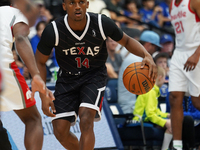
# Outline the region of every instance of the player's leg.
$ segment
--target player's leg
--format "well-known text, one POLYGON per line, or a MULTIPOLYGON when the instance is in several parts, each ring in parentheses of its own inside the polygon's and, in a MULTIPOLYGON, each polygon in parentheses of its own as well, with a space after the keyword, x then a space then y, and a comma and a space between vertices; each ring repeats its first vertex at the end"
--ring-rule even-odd
POLYGON ((182 140, 182 130, 183 114, 183 106, 182 106, 184 94, 186 93, 183 92, 170 92, 170 113, 172 129, 173 136, 173 140, 182 140))
POLYGON ((200 110, 200 96, 198 97, 191 96, 192 102, 192 103, 196 109, 200 110))
POLYGON ((168 89, 170 93, 169 100, 170 98, 170 113, 172 129, 173 139, 173 145, 176 149, 181 150, 182 150, 182 132, 183 112, 183 107, 182 105, 183 99, 185 92, 188 92, 188 87, 189 83, 188 78, 189 78, 187 74, 183 69, 183 66, 179 64, 184 64, 186 59, 187 58, 188 58, 187 54, 175 50, 171 60, 169 74, 169 87, 168 89))
POLYGON ((86 84, 82 86, 80 92, 81 103, 79 109, 80 126, 81 134, 80 143, 79 141, 80 150, 92 150, 94 149, 95 141, 95 137, 93 129, 94 123, 92 122, 96 121, 99 121, 101 118, 101 110, 103 99, 105 88, 105 82, 104 77, 100 76, 96 75, 98 76, 94 76, 89 82, 85 83, 86 84))
POLYGON ((71 122, 67 120, 63 119, 56 119, 52 121, 54 132, 54 134, 59 142, 63 145, 62 146, 69 150, 79 150, 79 145, 77 137, 71 132, 70 131, 71 122))
POLYGON ((15 112, 19 117, 25 125, 25 137, 24 139, 26 150, 40 150, 42 149, 43 141, 43 129, 41 119, 41 117, 35 105, 33 106, 31 106, 31 107, 19 110, 14 110, 15 112))
POLYGON ((80 143, 79 141, 80 149, 83 150, 93 150, 94 148, 95 141, 95 137, 93 129, 94 124, 94 120, 96 112, 96 110, 88 108, 82 107, 80 107, 79 110, 80 126, 81 134, 80 143))

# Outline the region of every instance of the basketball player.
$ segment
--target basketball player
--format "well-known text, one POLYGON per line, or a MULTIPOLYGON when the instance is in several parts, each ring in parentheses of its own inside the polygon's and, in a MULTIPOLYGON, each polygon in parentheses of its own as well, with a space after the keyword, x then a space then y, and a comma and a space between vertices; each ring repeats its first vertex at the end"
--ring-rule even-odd
MULTIPOLYGON (((106 77, 107 77, 105 63, 108 56, 105 41, 108 36, 123 46, 124 46, 131 52, 144 58, 143 61, 142 68, 145 64, 149 65, 150 69, 149 75, 153 81, 157 73, 156 65, 155 65, 151 56, 139 43, 122 32, 112 20, 104 15, 89 13, 85 13, 90 3, 86 0, 63 0, 63 9, 68 13, 64 16, 59 18, 48 25, 44 30, 36 51, 36 61, 44 81, 46 76, 44 70, 46 70, 45 64, 48 59, 53 47, 55 47, 56 58, 60 68, 58 72, 58 77, 54 93, 55 99, 54 103, 56 111, 55 115, 52 120, 55 136, 64 147, 69 150, 94 150, 95 138, 93 128, 93 122, 101 119, 101 114, 102 102, 104 94, 106 77), (74 134, 70 132, 70 126, 75 123, 78 115, 80 119, 80 128, 81 132, 80 143, 74 134)), ((43 104, 43 112, 49 116, 53 116, 53 114, 49 112, 49 102, 44 98, 42 98, 43 104)))
MULTIPOLYGON (((36 101, 35 102, 34 95, 35 91, 39 91, 45 95, 45 98, 53 100, 54 99, 52 94, 46 87, 44 82, 40 76, 39 71, 37 68, 34 57, 32 48, 28 39, 29 29, 27 22, 27 20, 18 9, 11 7, 9 0, 5 1, 0 1, 0 39, 1 61, 2 71, 4 75, 3 81, 4 81, 5 88, 1 94, 0 99, 1 99, 0 108, 1 111, 8 111, 13 110, 19 117, 25 125, 25 138, 24 142, 27 150, 41 150, 43 141, 43 129, 41 121, 41 117, 35 105, 36 101), (32 79, 31 86, 32 84, 32 94, 29 88, 15 63, 12 52, 12 47, 14 39, 19 54, 31 73, 32 79)), ((0 149, 2 149, 2 145, 0 145, 0 149)))
POLYGON ((176 47, 173 55, 171 61, 169 76, 169 84, 170 98, 171 114, 173 137, 173 145, 175 149, 182 150, 182 139, 181 141, 182 133, 183 112, 182 103, 185 93, 189 93, 192 98, 192 102, 195 107, 200 110, 200 80, 199 76, 200 70, 200 64, 199 60, 200 54, 200 0, 172 0, 171 8, 170 12, 172 24, 175 30, 176 38, 176 47))

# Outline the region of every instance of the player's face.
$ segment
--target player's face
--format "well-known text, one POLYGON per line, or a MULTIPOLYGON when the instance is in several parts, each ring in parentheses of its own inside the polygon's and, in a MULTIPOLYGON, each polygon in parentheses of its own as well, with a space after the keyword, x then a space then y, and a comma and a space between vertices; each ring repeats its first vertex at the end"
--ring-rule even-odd
POLYGON ((74 21, 79 21, 83 20, 83 17, 84 19, 86 12, 87 7, 88 9, 89 3, 87 0, 65 0, 62 6, 63 6, 63 8, 67 13, 69 18, 73 20, 74 21))

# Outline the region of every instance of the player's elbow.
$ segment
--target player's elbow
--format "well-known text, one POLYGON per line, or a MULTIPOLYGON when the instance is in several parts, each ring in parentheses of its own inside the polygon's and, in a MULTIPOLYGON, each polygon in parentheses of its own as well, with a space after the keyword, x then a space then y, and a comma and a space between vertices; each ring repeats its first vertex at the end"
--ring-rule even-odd
POLYGON ((26 38, 24 35, 19 34, 15 36, 15 40, 16 44, 24 42, 26 38))

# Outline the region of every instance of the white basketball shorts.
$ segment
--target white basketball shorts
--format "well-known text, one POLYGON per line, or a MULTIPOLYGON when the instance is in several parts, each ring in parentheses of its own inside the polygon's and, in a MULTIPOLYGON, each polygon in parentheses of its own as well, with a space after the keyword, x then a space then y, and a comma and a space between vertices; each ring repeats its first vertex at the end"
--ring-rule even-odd
POLYGON ((198 63, 196 67, 193 71, 188 71, 187 73, 184 69, 184 65, 189 57, 195 52, 193 51, 184 52, 175 50, 171 60, 169 72, 169 92, 174 91, 178 91, 185 92, 192 96, 197 97, 199 96, 200 92, 200 60, 198 63))
POLYGON ((21 75, 19 70, 15 62, 14 62, 7 66, 2 66, 3 78, 5 87, 1 94, 0 98, 0 111, 6 111, 23 109, 35 105, 36 101, 35 100, 31 100, 31 92, 23 76, 21 75))

